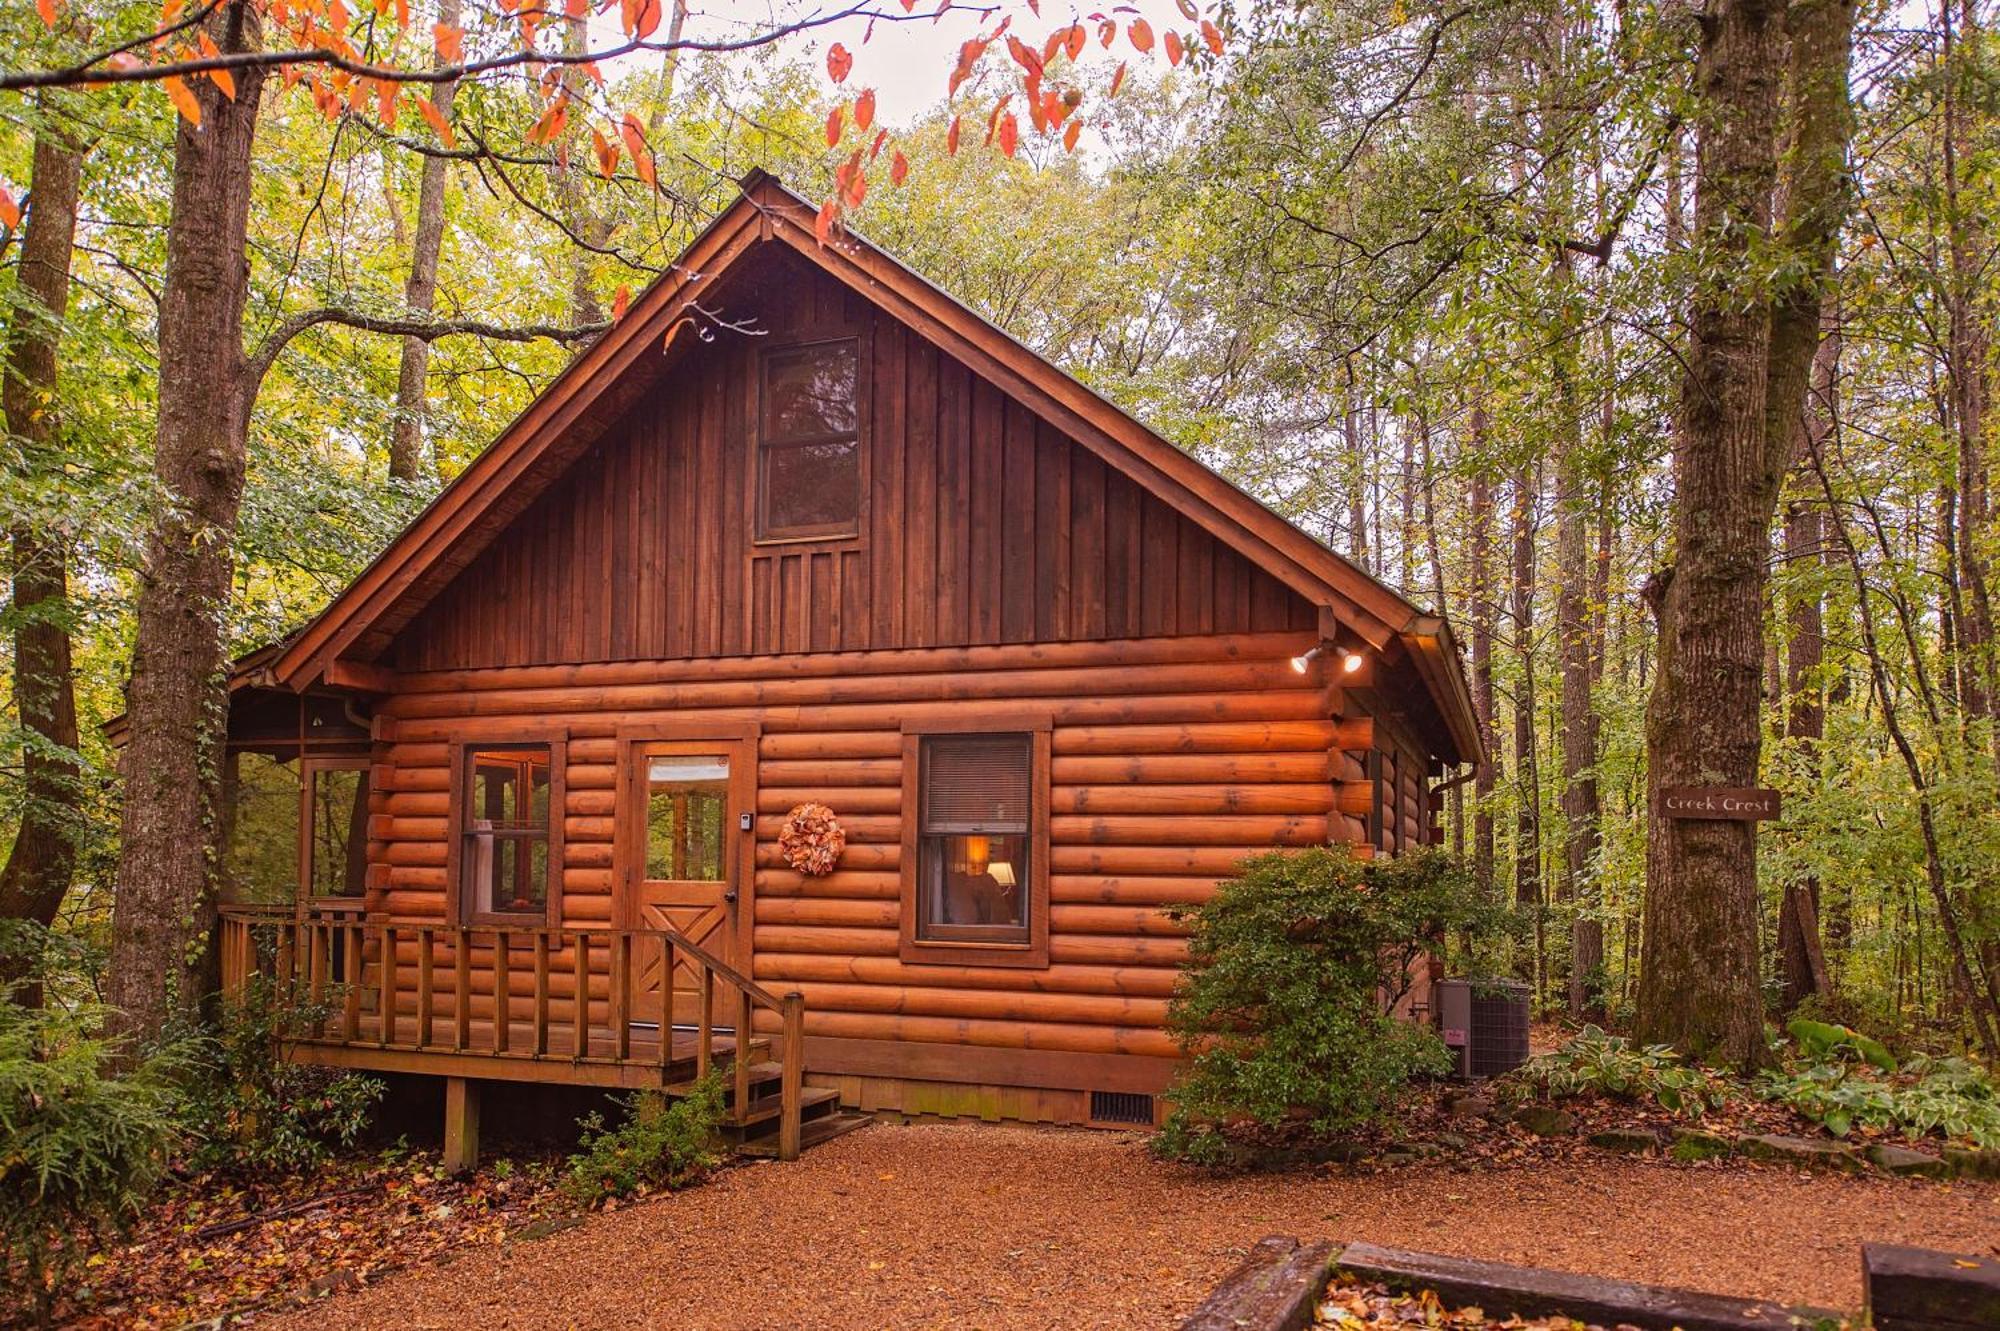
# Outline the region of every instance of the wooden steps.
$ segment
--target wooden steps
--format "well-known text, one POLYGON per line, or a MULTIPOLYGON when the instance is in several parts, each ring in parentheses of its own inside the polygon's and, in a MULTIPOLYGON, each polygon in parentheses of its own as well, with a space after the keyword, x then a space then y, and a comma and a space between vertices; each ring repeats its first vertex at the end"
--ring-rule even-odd
MULTIPOLYGON (((804 1122, 801 1134, 801 1150, 807 1149, 870 1124, 875 1120, 872 1115, 858 1111, 836 1111, 804 1122)), ((773 1132, 740 1144, 737 1149, 740 1154, 755 1158, 776 1158, 779 1152, 777 1135, 773 1132)))

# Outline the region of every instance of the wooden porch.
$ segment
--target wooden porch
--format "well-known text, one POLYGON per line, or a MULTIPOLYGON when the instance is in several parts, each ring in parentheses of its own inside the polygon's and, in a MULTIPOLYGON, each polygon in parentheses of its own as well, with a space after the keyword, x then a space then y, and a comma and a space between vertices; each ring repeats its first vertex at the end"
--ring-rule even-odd
POLYGON ((476 1141, 476 1088, 466 1111, 467 1083, 510 1080, 660 1091, 675 1099, 716 1068, 726 1069, 725 1133, 745 1149, 793 1160, 804 1142, 809 1118, 832 1114, 837 1093, 804 1087, 804 1000, 799 994, 775 995, 671 928, 572 928, 516 924, 442 925, 370 920, 356 910, 319 906, 295 913, 229 908, 221 916, 224 993, 241 994, 256 974, 270 979, 281 1002, 300 1007, 304 1016, 285 1036, 285 1056, 304 1063, 449 1077, 447 1144, 468 1113, 476 1141))

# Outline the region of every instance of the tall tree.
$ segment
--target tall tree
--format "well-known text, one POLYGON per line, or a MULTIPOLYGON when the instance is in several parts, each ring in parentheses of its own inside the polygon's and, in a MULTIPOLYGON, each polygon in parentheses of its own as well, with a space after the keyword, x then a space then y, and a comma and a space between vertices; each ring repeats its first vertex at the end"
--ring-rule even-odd
MULTIPOLYGON (((23 813, 0 879, 0 918, 29 920, 46 927, 54 919, 74 875, 79 807, 78 729, 69 617, 69 534, 43 521, 18 521, 11 530, 14 691, 23 735, 23 813)), ((81 188, 83 149, 51 96, 39 104, 29 202, 18 265, 16 303, 8 325, 0 404, 25 479, 33 490, 61 484, 64 470, 58 390, 60 338, 67 309, 81 188)), ((24 972, 31 957, 10 958, 24 972)), ((15 977, 0 964, 0 983, 15 977)))
MULTIPOLYGON (((449 160, 434 150, 423 155, 409 270, 405 286, 405 307, 414 317, 430 316, 434 311, 444 222, 449 160)), ((414 335, 403 338, 399 367, 396 410, 389 455, 389 476, 400 481, 417 481, 421 471, 427 406, 426 390, 431 347, 430 339, 414 335)), ((442 116, 449 117, 459 81, 450 78, 439 85, 431 98, 442 116)), ((460 21, 460 0, 439 0, 439 23, 455 29, 460 21)))
POLYGON ((1659 812, 1662 790, 1689 785, 1752 786, 1760 778, 1764 595, 1776 501, 1802 418, 1806 384, 1846 205, 1846 157, 1851 117, 1847 78, 1853 12, 1846 0, 1812 0, 1792 6, 1787 49, 1787 9, 1771 0, 1722 0, 1703 21, 1697 72, 1698 132, 1693 240, 1708 264, 1692 298, 1675 449, 1674 562, 1648 585, 1659 624, 1660 662, 1647 717, 1649 833, 1643 946, 1636 1027, 1638 1036, 1752 1068, 1764 1060, 1757 930, 1756 824, 1732 821, 1669 819, 1659 812), (1773 230, 1773 199, 1779 184, 1779 112, 1787 76, 1792 90, 1790 145, 1785 155, 1783 217, 1773 230))

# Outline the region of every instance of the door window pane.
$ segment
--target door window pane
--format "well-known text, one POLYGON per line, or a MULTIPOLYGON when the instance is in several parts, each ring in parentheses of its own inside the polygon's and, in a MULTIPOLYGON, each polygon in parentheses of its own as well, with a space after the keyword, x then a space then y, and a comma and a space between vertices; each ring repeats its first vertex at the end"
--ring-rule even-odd
POLYGON ((550 749, 545 744, 477 749, 468 752, 461 881, 472 910, 479 913, 544 914, 547 908, 549 875, 550 749))
POLYGON ((364 893, 366 864, 365 853, 368 810, 368 772, 364 769, 318 768, 311 770, 311 841, 308 849, 311 892, 316 897, 360 897, 364 893))
POLYGON ((655 880, 684 881, 722 881, 726 871, 726 831, 729 769, 726 757, 719 755, 675 755, 650 757, 647 769, 647 829, 645 877, 655 880))

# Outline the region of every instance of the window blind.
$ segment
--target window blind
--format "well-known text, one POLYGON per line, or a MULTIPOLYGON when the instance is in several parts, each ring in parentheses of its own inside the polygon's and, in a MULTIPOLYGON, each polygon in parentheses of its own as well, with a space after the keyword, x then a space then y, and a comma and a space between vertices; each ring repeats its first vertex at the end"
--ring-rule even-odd
POLYGON ((1032 808, 1030 739, 1025 734, 934 737, 926 740, 923 779, 923 830, 930 833, 971 832, 1026 833, 1032 808))

